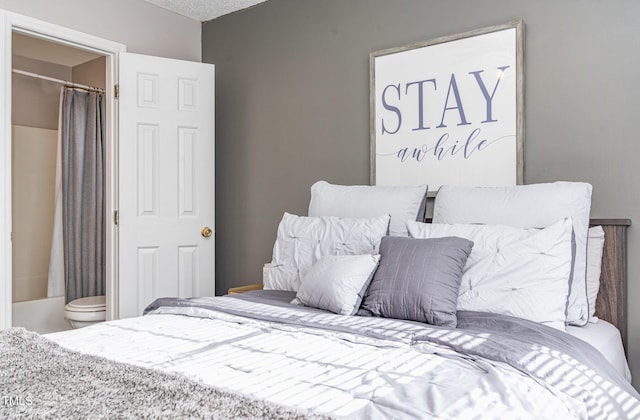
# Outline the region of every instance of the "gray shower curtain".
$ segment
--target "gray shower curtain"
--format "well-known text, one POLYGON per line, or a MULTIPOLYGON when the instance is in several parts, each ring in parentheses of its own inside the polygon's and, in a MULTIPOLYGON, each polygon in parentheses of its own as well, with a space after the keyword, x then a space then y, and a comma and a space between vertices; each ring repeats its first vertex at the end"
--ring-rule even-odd
POLYGON ((63 198, 62 211, 64 268, 66 276, 66 302, 82 297, 105 295, 105 266, 104 239, 105 225, 104 202, 104 99, 101 93, 64 88, 61 113, 61 126, 62 192, 63 198))

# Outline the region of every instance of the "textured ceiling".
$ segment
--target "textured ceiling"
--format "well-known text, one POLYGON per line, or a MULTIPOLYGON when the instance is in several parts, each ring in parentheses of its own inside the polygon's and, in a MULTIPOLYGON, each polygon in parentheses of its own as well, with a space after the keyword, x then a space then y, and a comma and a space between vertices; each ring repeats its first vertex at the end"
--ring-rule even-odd
POLYGON ((267 0, 145 0, 145 1, 198 21, 204 22, 235 11, 250 7, 263 2, 267 0))

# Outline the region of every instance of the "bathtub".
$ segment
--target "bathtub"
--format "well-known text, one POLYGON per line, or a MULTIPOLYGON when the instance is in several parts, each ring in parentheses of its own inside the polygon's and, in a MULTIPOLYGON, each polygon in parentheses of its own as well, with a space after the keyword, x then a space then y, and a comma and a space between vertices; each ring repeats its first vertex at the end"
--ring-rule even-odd
POLYGON ((65 320, 64 316, 65 296, 55 297, 12 303, 12 325, 16 327, 23 327, 29 330, 41 333, 48 333, 62 331, 71 329, 70 324, 65 320))

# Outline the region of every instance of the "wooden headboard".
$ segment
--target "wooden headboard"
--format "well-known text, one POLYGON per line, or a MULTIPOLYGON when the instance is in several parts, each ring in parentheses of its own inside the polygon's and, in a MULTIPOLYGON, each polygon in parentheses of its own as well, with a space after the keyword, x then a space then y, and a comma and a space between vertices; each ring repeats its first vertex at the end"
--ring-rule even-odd
POLYGON ((627 229, 631 224, 631 219, 590 219, 590 226, 602 226, 605 236, 599 294, 596 303, 596 316, 613 324, 620 330, 625 350, 627 345, 627 229))

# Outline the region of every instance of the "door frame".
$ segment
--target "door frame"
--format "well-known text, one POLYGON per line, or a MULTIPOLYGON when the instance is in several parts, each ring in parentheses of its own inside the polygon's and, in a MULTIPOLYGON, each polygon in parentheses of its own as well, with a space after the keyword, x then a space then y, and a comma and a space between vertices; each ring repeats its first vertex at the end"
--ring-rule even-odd
POLYGON ((118 79, 118 54, 127 50, 125 45, 97 37, 55 24, 0 9, 0 91, 2 95, 0 102, 0 175, 0 217, 0 330, 12 327, 12 215, 11 188, 12 182, 11 121, 12 91, 12 34, 15 32, 80 49, 90 51, 106 57, 106 108, 105 189, 105 212, 107 224, 105 233, 106 287, 106 320, 118 319, 118 232, 113 217, 118 207, 118 120, 117 105, 114 92, 118 79))

